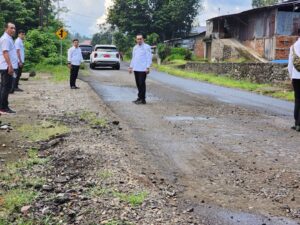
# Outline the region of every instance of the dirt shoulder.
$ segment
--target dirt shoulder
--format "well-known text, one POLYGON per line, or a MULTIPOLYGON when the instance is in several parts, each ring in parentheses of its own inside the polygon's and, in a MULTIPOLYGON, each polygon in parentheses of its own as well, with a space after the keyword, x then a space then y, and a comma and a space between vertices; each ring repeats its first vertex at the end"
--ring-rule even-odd
POLYGON ((87 84, 79 81, 80 90, 70 90, 67 83, 53 83, 47 74, 43 74, 38 78, 22 83, 22 88, 25 92, 16 94, 10 97, 11 107, 18 111, 16 115, 1 117, 2 124, 9 124, 13 130, 5 129, 0 131, 0 158, 1 162, 0 183, 0 224, 148 224, 199 224, 200 219, 193 214, 194 209, 189 207, 189 202, 183 202, 177 198, 179 190, 168 183, 151 169, 150 165, 141 160, 140 149, 134 141, 128 134, 126 125, 116 116, 111 112, 87 84))

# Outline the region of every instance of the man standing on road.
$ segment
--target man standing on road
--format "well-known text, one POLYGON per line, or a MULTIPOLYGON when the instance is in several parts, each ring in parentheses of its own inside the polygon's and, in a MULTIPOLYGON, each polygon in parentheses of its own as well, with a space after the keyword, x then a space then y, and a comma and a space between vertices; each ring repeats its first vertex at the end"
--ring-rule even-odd
POLYGON ((70 70, 70 85, 71 89, 78 89, 80 88, 76 86, 76 79, 77 79, 81 63, 83 60, 83 58, 81 50, 79 47, 79 41, 78 39, 74 39, 73 42, 73 47, 71 47, 68 51, 68 66, 70 70))
POLYGON ((12 87, 12 82, 14 74, 17 72, 18 66, 18 60, 17 53, 14 42, 12 37, 15 35, 16 29, 15 25, 12 23, 7 23, 5 26, 5 31, 3 35, 0 39, 0 68, 1 78, 0 101, 0 112, 3 113, 15 113, 15 111, 11 110, 9 107, 8 97, 12 87))
MULTIPOLYGON (((291 77, 295 95, 295 104, 294 113, 295 124, 296 125, 291 128, 299 132, 300 132, 300 56, 300 37, 295 44, 291 46, 290 50, 288 67, 289 73, 291 77)), ((298 32, 300 35, 300 30, 298 32)))
POLYGON ((147 76, 150 72, 150 67, 152 63, 152 58, 151 47, 145 43, 144 44, 144 40, 143 35, 140 34, 136 36, 136 41, 137 43, 135 47, 133 48, 132 57, 131 63, 129 69, 129 73, 130 73, 134 72, 135 76, 136 83, 138 90, 138 96, 137 100, 134 101, 135 104, 146 104, 146 80, 147 76))
POLYGON ((25 60, 25 53, 24 44, 23 42, 25 38, 25 33, 23 30, 19 30, 18 33, 18 37, 15 42, 15 46, 17 51, 18 60, 18 64, 19 68, 18 69, 17 76, 14 80, 13 78, 13 83, 11 92, 12 94, 15 90, 16 91, 22 92, 23 90, 19 88, 19 83, 23 68, 25 60))

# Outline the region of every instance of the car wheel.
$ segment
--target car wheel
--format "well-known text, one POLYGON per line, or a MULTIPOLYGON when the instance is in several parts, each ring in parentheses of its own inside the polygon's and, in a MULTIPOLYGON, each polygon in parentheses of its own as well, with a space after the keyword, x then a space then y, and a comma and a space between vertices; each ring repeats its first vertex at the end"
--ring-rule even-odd
POLYGON ((91 69, 95 69, 95 65, 91 63, 90 62, 90 67, 91 69))
POLYGON ((119 64, 115 66, 114 69, 119 70, 120 70, 120 64, 119 64))

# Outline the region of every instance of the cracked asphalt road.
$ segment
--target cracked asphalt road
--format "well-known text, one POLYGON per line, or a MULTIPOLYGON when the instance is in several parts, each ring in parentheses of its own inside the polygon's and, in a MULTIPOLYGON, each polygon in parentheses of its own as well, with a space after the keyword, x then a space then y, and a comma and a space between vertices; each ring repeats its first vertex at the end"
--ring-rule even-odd
POLYGON ((179 78, 155 71, 150 74, 147 84, 148 104, 138 106, 131 103, 136 97, 136 90, 133 76, 128 74, 124 63, 120 71, 105 69, 92 70, 89 77, 82 77, 96 92, 113 112, 119 116, 128 126, 132 135, 142 147, 141 153, 144 159, 144 167, 151 165, 155 167, 157 171, 178 186, 182 187, 181 197, 192 202, 196 213, 203 216, 202 224, 215 225, 240 224, 259 225, 264 224, 268 225, 299 224, 300 220, 300 173, 299 134, 291 131, 293 103, 283 101, 242 91, 219 87, 201 82, 179 78))

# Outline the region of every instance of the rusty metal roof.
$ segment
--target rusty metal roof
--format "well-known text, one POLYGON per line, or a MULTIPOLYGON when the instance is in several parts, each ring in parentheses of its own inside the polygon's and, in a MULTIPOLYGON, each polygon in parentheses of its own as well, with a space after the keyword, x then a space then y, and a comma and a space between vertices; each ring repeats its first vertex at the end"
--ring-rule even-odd
POLYGON ((292 1, 280 3, 274 5, 261 7, 255 8, 248 10, 237 13, 224 15, 211 18, 206 21, 209 21, 217 19, 230 17, 239 15, 248 14, 253 12, 258 11, 269 9, 282 8, 282 7, 293 6, 300 6, 300 0, 296 1, 292 1))

